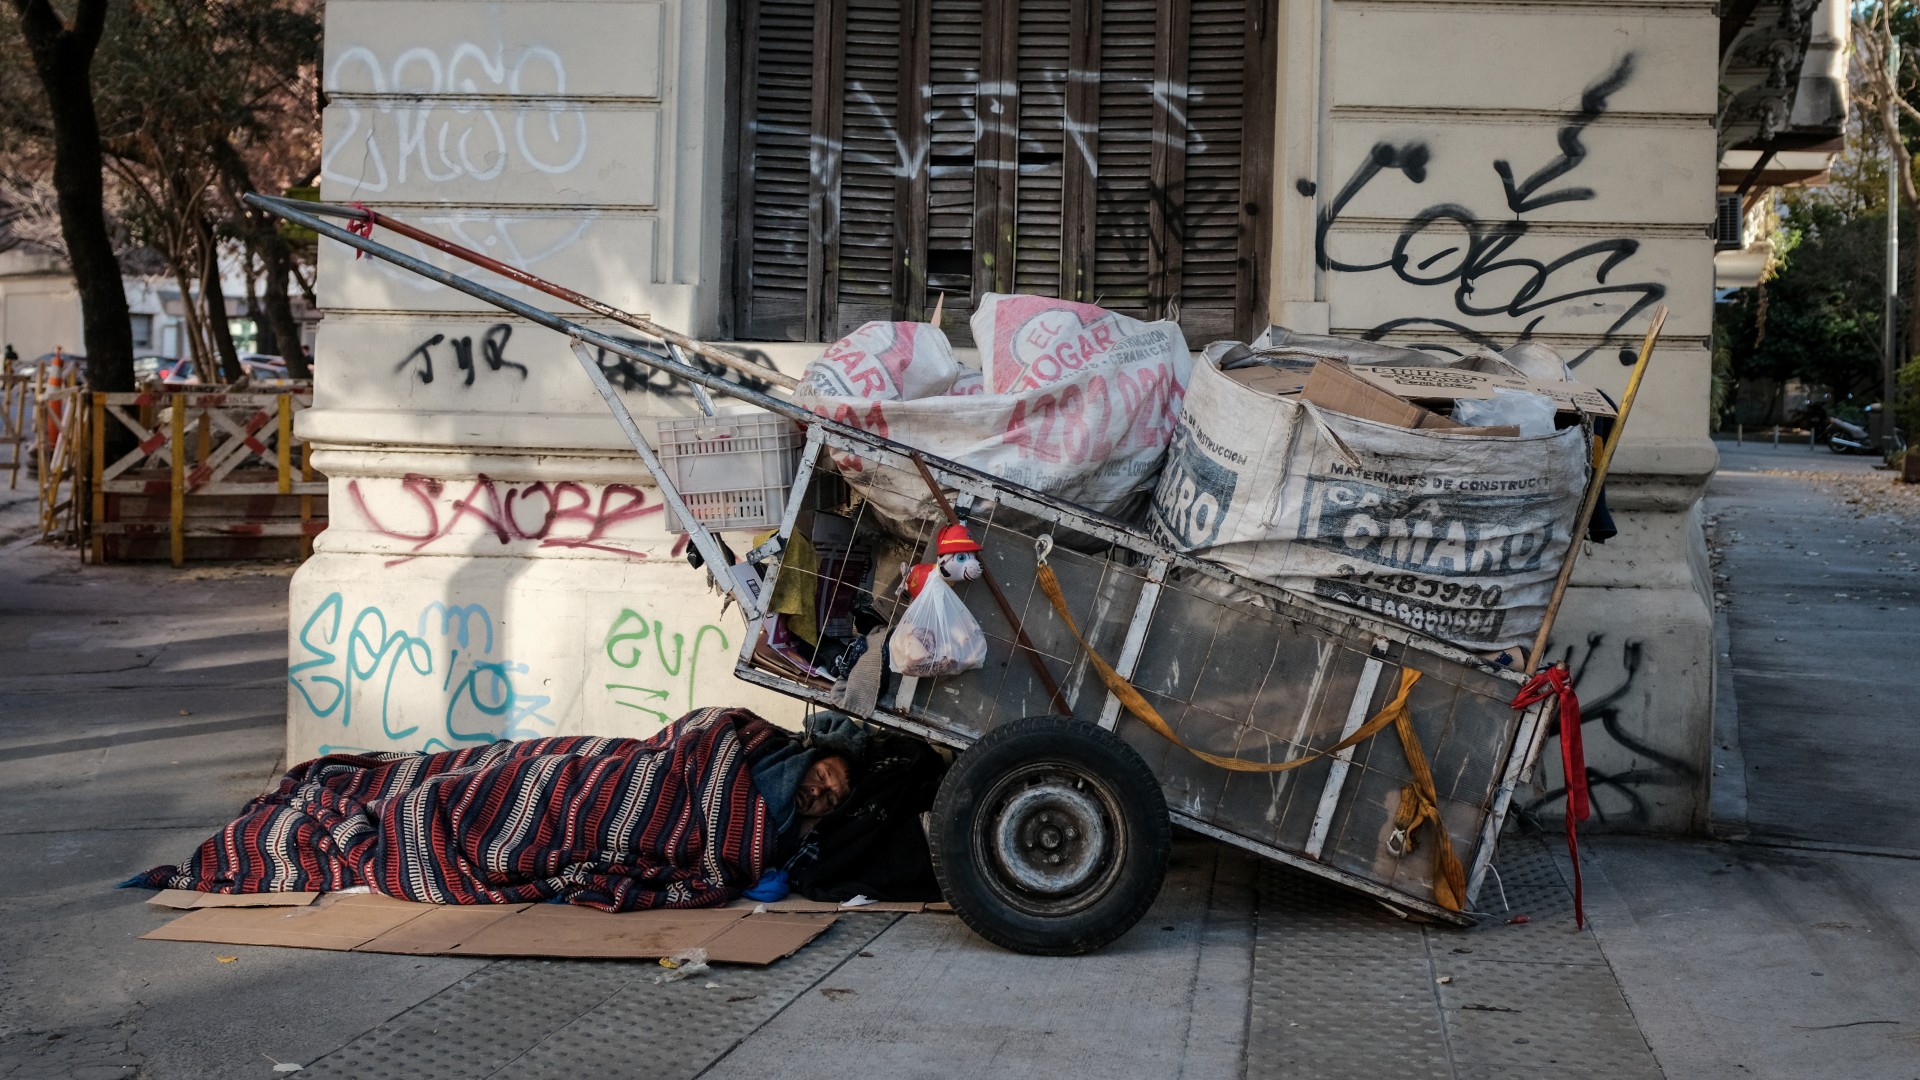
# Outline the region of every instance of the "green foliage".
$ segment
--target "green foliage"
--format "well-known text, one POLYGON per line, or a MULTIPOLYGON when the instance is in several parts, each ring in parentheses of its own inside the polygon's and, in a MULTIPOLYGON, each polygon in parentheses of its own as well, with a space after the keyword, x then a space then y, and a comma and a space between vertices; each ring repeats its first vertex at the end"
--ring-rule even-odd
POLYGON ((1897 425, 1912 438, 1920 431, 1920 358, 1909 362, 1896 370, 1896 393, 1899 404, 1895 414, 1897 425))
MULTIPOLYGON (((1716 310, 1716 332, 1728 351, 1727 370, 1730 379, 1804 380, 1832 388, 1837 397, 1869 392, 1878 385, 1881 357, 1885 229, 1884 211, 1836 199, 1802 198, 1787 202, 1781 217, 1790 252, 1773 278, 1758 289, 1746 290, 1716 310)), ((1912 242, 1914 231, 1910 221, 1903 222, 1903 244, 1912 242)))
MULTIPOLYGON (((1778 220, 1772 274, 1761 288, 1746 290, 1715 309, 1715 339, 1726 347, 1725 372, 1735 386, 1758 379, 1776 385, 1796 378, 1832 391, 1836 416, 1882 397, 1888 149, 1870 75, 1854 70, 1855 96, 1844 153, 1835 161, 1825 185, 1785 189, 1777 195, 1778 220)), ((1876 34, 1887 16, 1904 58, 1898 91, 1909 101, 1920 105, 1920 5, 1850 4, 1860 34, 1876 34)), ((1920 259, 1915 227, 1920 207, 1901 206, 1898 358, 1920 355, 1920 325, 1915 324, 1916 264, 1920 259)), ((1908 148, 1920 144, 1920 124, 1903 112, 1898 131, 1908 148)))

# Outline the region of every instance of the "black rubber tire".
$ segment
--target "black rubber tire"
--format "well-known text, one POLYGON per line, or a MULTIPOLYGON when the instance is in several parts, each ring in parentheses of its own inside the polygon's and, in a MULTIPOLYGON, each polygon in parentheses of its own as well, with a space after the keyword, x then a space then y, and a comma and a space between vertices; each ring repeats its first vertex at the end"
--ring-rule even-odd
POLYGON ((1036 955, 1078 955, 1096 950, 1125 934, 1149 909, 1165 878, 1171 840, 1169 816, 1160 785, 1136 752, 1119 735, 1067 717, 1043 716, 1014 721, 992 731, 961 754, 944 779, 932 808, 930 846, 933 868, 944 895, 961 919, 984 939, 1013 951, 1036 955), (1068 882, 1045 881, 1037 892, 1026 883, 1052 873, 1080 874, 1068 882), (1068 866, 1055 872, 1045 860, 1068 866))

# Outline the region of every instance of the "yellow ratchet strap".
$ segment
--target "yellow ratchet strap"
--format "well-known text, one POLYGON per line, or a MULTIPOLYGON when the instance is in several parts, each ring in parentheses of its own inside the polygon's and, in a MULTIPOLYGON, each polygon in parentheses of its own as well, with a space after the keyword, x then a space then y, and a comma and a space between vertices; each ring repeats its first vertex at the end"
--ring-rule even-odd
POLYGON ((1214 754, 1186 744, 1143 696, 1087 643, 1070 614, 1057 577, 1043 557, 1036 570, 1039 585, 1109 690, 1128 710, 1156 733, 1203 761, 1234 772, 1275 773, 1293 770, 1354 746, 1393 724, 1398 734, 1414 780, 1403 789, 1394 835, 1407 837, 1406 849, 1411 850, 1414 832, 1423 825, 1432 824, 1438 839, 1434 846, 1434 888, 1436 904, 1450 911, 1465 908, 1465 874, 1448 838, 1438 808, 1437 789, 1428 763, 1413 729, 1409 705, 1410 692, 1422 673, 1403 666, 1396 695, 1363 725, 1333 746, 1282 762, 1257 762, 1214 754))

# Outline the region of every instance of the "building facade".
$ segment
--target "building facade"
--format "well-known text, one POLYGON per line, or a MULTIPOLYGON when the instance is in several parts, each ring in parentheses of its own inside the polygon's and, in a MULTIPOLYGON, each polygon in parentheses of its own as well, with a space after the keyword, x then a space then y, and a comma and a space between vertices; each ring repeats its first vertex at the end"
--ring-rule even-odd
MULTIPOLYGON (((371 206, 695 336, 735 340, 762 363, 795 373, 827 342, 869 318, 922 318, 941 297, 959 345, 970 300, 985 290, 1054 293, 1183 324, 1193 348, 1277 325, 1449 349, 1534 338, 1566 354, 1580 378, 1617 396, 1653 310, 1672 309, 1609 490, 1622 535, 1585 556, 1553 646, 1579 673, 1597 801, 1607 825, 1677 832, 1704 822, 1712 700, 1712 602, 1699 503, 1716 458, 1707 436, 1722 23, 1713 3, 1676 0, 735 0, 332 0, 327 12, 322 198, 371 206)), ((695 704, 742 704, 793 721, 798 707, 730 678, 743 626, 682 562, 659 501, 561 339, 332 244, 322 244, 316 406, 302 418, 331 486, 332 523, 291 586, 289 756, 330 750, 452 747, 502 736, 650 733, 695 704)), ((608 356, 600 362, 638 415, 691 413, 686 387, 608 356)))

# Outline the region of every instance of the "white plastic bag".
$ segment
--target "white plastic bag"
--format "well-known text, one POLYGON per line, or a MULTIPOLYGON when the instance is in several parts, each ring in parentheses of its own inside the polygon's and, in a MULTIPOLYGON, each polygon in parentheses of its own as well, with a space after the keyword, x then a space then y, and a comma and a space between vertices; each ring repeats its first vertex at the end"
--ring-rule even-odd
POLYGON ((925 585, 900 617, 889 641, 890 665, 895 673, 911 677, 945 676, 981 667, 986 659, 987 642, 981 627, 946 581, 937 572, 928 575, 925 585))
POLYGON ((1516 426, 1521 437, 1551 435, 1555 430, 1556 403, 1545 395, 1506 388, 1495 388, 1491 399, 1462 398, 1455 402, 1452 417, 1460 424, 1472 427, 1516 426))

